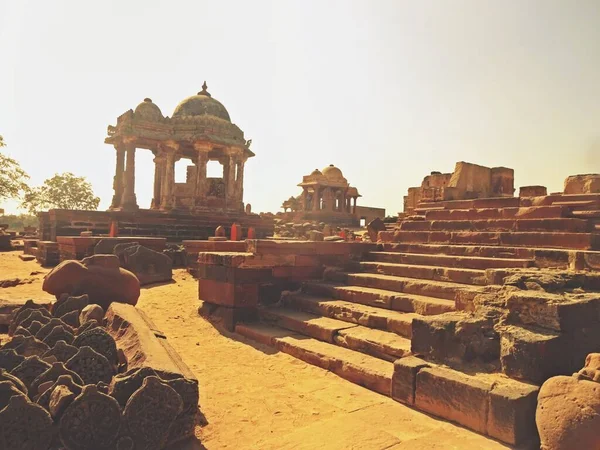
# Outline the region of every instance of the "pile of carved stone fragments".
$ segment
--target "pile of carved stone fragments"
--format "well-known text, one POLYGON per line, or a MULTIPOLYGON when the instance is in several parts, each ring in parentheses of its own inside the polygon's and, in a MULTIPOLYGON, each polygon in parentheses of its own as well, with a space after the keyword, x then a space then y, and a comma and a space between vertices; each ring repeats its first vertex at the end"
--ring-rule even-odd
POLYGON ((0 450, 25 448, 39 450, 54 449, 79 450, 102 449, 163 449, 194 435, 198 406, 198 381, 142 363, 143 352, 129 344, 140 338, 131 339, 134 306, 113 303, 106 312, 98 305, 89 303, 88 295, 70 296, 64 293, 51 308, 29 301, 15 312, 9 327, 8 340, 0 348, 0 450), (118 348, 117 342, 123 342, 122 348, 118 348))

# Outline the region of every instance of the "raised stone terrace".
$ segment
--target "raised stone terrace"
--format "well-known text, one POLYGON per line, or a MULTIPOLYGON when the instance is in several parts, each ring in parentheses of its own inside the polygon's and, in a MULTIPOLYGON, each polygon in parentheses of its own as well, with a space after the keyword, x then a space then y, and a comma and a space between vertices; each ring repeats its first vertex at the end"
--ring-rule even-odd
POLYGON ((200 294, 206 315, 216 314, 240 334, 266 344, 417 409, 451 421, 511 445, 536 445, 537 434, 534 422, 538 388, 545 379, 558 374, 573 374, 582 364, 588 352, 600 351, 600 272, 600 194, 554 195, 531 198, 499 198, 423 203, 409 216, 401 218, 394 230, 379 232, 379 243, 249 241, 232 245, 211 242, 211 248, 194 248, 199 252, 198 267, 200 294))

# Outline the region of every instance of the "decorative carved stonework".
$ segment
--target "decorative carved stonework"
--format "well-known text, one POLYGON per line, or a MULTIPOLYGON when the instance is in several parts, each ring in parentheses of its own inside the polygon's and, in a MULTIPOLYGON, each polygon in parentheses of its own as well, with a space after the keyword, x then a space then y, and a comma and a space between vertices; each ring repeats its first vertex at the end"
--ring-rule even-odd
POLYGON ((65 363, 77 353, 78 348, 66 343, 64 340, 58 340, 51 349, 42 355, 42 359, 46 360, 47 358, 54 357, 59 362, 65 363))
POLYGON ((0 448, 4 450, 29 449, 44 450, 48 448, 52 439, 52 420, 49 413, 37 404, 31 402, 24 396, 14 396, 10 398, 9 405, 4 409, 0 411, 0 434, 0 448))
POLYGON ((37 356, 29 356, 24 361, 11 371, 11 374, 20 379, 27 388, 29 390, 34 380, 51 367, 51 365, 42 360, 37 356))
POLYGON ((85 384, 95 384, 99 382, 110 383, 113 375, 113 368, 108 359, 88 346, 84 346, 79 349, 78 353, 71 358, 66 364, 67 368, 75 372, 81 377, 85 384))
POLYGON ((175 390, 155 376, 150 376, 145 378, 142 386, 132 395, 128 401, 123 414, 126 425, 131 437, 135 443, 135 448, 150 450, 157 450, 162 449, 168 438, 170 427, 183 408, 182 400, 175 390))
POLYGON ((72 344, 76 347, 80 348, 86 346, 91 348, 105 357, 111 364, 116 365, 118 361, 117 356, 117 348, 114 339, 107 331, 100 327, 96 327, 83 332, 76 337, 72 344))
POLYGON ((89 385, 84 387, 82 392, 67 408, 62 415, 59 424, 59 433, 61 441, 67 450, 96 450, 112 448, 116 442, 121 425, 121 412, 117 401, 111 397, 98 391, 97 386, 89 385))

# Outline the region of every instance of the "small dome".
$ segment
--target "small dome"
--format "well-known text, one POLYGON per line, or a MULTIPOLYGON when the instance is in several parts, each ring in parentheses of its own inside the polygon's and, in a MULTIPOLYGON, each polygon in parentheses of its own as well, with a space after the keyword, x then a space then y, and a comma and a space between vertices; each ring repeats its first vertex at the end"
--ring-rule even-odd
POLYGON ((320 171, 317 169, 316 169, 309 175, 314 176, 318 176, 322 175, 321 171, 320 171))
POLYGON ((143 102, 138 105, 135 110, 135 116, 146 120, 153 121, 157 121, 163 118, 162 113, 158 106, 154 104, 150 98, 145 98, 143 102))
POLYGON ((343 181, 344 179, 343 175, 340 169, 336 167, 332 164, 331 164, 327 167, 326 167, 322 170, 322 174, 326 177, 331 180, 339 181, 343 181))
POLYGON ((176 108, 173 114, 173 118, 191 116, 196 116, 209 115, 217 117, 227 121, 231 122, 229 114, 225 107, 218 101, 212 98, 210 93, 207 90, 206 82, 202 86, 203 90, 196 95, 184 99, 176 108))

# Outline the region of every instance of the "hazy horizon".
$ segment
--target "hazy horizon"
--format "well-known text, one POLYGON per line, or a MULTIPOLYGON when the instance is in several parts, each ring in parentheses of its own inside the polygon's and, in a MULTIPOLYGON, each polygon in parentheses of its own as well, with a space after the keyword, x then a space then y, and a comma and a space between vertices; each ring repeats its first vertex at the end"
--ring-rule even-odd
MULTIPOLYGON (((246 163, 244 199, 256 211, 278 212, 282 201, 301 192, 296 185, 313 170, 334 163, 363 196, 358 205, 384 207, 389 216, 402 210, 402 196, 432 171, 451 172, 456 161, 515 168, 515 186, 545 185, 549 192, 561 191, 567 175, 600 172, 600 4, 595 0, 573 2, 532 0, 499 2, 468 0, 409 1, 176 1, 166 2, 133 0, 100 2, 0 0, 0 132, 8 146, 2 151, 19 161, 35 186, 59 172, 69 171, 89 179, 105 210, 110 204, 115 163, 115 149, 103 143, 107 126, 116 124, 117 117, 149 97, 170 117, 178 102, 200 90, 205 79, 210 93, 227 107, 233 122, 243 130, 257 156, 246 163)), ((136 159, 136 192, 140 207, 149 208, 154 174, 151 151, 139 149, 136 159)), ((3 202, 6 213, 15 212, 16 202, 3 202)), ((184 172, 183 165, 177 165, 178 180, 184 172)))

